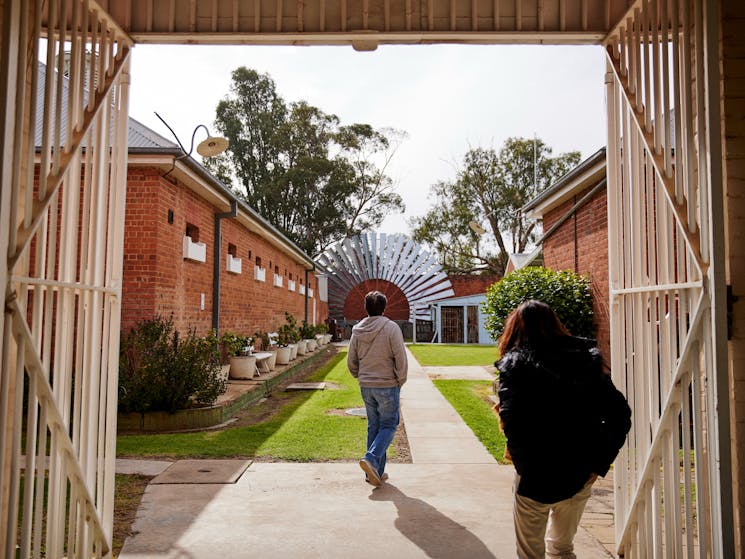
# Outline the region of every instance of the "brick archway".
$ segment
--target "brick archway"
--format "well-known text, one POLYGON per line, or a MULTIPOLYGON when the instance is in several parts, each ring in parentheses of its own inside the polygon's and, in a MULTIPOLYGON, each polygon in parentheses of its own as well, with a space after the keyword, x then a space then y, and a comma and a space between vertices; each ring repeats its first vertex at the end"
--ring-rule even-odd
POLYGON ((364 298, 367 293, 374 290, 379 291, 386 295, 388 302, 384 315, 395 321, 408 321, 410 317, 410 310, 409 303, 405 294, 398 286, 386 280, 380 279, 371 279, 363 282, 353 287, 349 292, 346 298, 343 309, 344 317, 347 320, 360 320, 366 316, 364 304, 364 298))

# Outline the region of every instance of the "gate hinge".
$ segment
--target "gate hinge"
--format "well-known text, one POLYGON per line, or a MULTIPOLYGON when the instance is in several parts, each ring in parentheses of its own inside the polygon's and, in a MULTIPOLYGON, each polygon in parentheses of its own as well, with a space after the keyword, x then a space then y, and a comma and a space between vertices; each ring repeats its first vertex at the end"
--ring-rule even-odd
POLYGON ((733 336, 734 310, 734 304, 739 300, 738 296, 734 295, 733 290, 731 285, 726 285, 727 295, 727 339, 731 340, 733 336))

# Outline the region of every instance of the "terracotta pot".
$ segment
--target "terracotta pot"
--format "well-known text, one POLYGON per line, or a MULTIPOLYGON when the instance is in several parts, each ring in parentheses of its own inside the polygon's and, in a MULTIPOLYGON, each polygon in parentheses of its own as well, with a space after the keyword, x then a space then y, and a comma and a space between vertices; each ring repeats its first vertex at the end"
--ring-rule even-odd
POLYGON ((256 373, 256 358, 253 356, 239 356, 230 358, 230 378, 237 379, 252 379, 256 373))

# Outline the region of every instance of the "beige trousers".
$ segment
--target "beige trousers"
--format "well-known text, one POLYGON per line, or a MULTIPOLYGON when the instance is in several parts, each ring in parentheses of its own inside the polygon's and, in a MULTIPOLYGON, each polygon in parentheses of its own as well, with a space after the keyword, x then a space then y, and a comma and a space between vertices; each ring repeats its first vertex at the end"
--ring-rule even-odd
POLYGON ((591 494, 592 482, 588 482, 580 491, 570 498, 551 504, 544 504, 517 494, 517 488, 520 476, 516 474, 513 490, 514 498, 513 514, 517 547, 517 555, 519 559, 542 559, 548 558, 575 559, 573 540, 586 504, 591 494))

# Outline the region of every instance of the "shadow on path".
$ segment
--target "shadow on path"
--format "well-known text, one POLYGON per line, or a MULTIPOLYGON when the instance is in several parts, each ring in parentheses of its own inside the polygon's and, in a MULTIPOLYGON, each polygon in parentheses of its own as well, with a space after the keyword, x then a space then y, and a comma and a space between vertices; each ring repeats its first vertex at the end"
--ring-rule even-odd
POLYGON ((458 558, 481 559, 496 559, 496 557, 479 538, 463 526, 440 512, 433 506, 420 499, 409 497, 393 485, 386 483, 378 489, 374 490, 369 498, 374 501, 391 501, 395 504, 398 514, 395 525, 399 532, 425 552, 428 557, 435 559, 453 559, 458 558))

